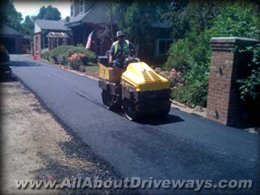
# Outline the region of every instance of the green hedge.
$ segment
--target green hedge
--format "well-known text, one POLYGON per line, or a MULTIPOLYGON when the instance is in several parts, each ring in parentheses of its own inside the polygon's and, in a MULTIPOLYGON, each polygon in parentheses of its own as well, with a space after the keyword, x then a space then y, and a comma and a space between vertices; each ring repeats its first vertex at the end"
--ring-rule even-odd
MULTIPOLYGON (((68 57, 69 57, 73 54, 77 53, 78 54, 80 53, 86 55, 86 56, 88 60, 86 61, 94 63, 96 60, 96 56, 94 52, 88 50, 83 47, 79 46, 65 45, 67 46, 60 46, 54 49, 50 52, 50 58, 56 63, 60 63, 64 65, 68 65, 68 57)), ((87 65, 86 63, 85 65, 87 65)))

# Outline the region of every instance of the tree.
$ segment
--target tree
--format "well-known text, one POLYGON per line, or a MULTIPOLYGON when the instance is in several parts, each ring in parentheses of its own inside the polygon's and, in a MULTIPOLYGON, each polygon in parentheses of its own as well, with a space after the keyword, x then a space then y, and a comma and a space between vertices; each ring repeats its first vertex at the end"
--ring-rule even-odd
POLYGON ((17 12, 12 2, 13 1, 9 1, 4 5, 4 9, 1 9, 3 19, 1 19, 1 22, 3 22, 9 26, 19 31, 21 30, 21 26, 20 22, 22 21, 22 14, 19 12, 17 12))
POLYGON ((107 28, 110 30, 108 30, 110 41, 113 42, 115 37, 114 32, 115 28, 114 27, 116 26, 114 26, 116 22, 115 19, 117 15, 117 12, 119 4, 111 1, 108 1, 106 5, 106 12, 109 19, 108 26, 107 28))
POLYGON ((218 15, 219 11, 219 8, 224 4, 220 4, 219 1, 213 0, 215 1, 199 0, 201 1, 181 0, 173 0, 171 3, 171 9, 166 11, 163 15, 164 18, 167 18, 170 22, 172 26, 172 34, 174 39, 177 40, 181 38, 184 38, 188 32, 192 31, 197 33, 198 34, 206 29, 212 26, 212 22, 214 18, 218 15))
POLYGON ((222 8, 220 13, 216 18, 213 24, 212 32, 213 31, 218 36, 237 36, 253 38, 259 39, 259 25, 260 17, 258 7, 253 4, 248 3, 242 1, 242 2, 231 4, 226 6, 222 8))
POLYGON ((135 1, 133 2, 126 2, 120 6, 118 10, 120 17, 119 26, 122 30, 126 32, 130 40, 136 45, 138 51, 139 44, 140 45, 149 41, 154 37, 156 33, 153 28, 153 25, 159 22, 161 14, 160 9, 161 5, 155 2, 149 1, 135 1))
POLYGON ((178 39, 184 37, 186 32, 189 31, 189 22, 185 16, 184 17, 185 10, 188 4, 189 0, 174 0, 168 4, 170 4, 170 7, 163 12, 162 17, 163 18, 167 20, 169 22, 172 29, 172 35, 173 39, 178 39))
MULTIPOLYGON (((184 84, 181 88, 175 89, 172 95, 176 100, 193 106, 198 105, 205 106, 207 101, 207 92, 209 67, 211 55, 211 49, 209 43, 210 38, 217 36, 236 36, 254 38, 259 38, 259 34, 258 25, 259 19, 258 10, 254 4, 238 2, 240 3, 229 2, 231 3, 226 3, 218 7, 218 13, 216 17, 205 17, 210 15, 205 15, 202 17, 206 20, 201 23, 196 23, 197 20, 195 16, 189 21, 190 30, 186 32, 185 36, 172 44, 169 51, 169 55, 164 67, 169 69, 174 68, 182 72, 183 77, 185 80, 184 84)), ((210 12, 210 10, 204 9, 202 4, 201 6, 204 13, 210 12)), ((259 75, 258 73, 259 69, 255 69, 254 75, 259 75)), ((251 81, 253 77, 249 77, 248 80, 251 81)), ((201 12, 198 17, 199 19, 201 16, 201 12)), ((191 6, 190 3, 187 7, 191 6)))
POLYGON ((66 16, 65 21, 65 22, 69 22, 70 21, 70 17, 68 16, 66 16))
POLYGON ((36 17, 36 19, 41 19, 56 20, 60 20, 61 18, 61 14, 57 8, 53 7, 50 4, 47 8, 44 6, 41 7, 39 13, 36 17))
POLYGON ((32 35, 34 31, 34 24, 33 20, 30 16, 26 16, 25 20, 22 24, 22 31, 25 35, 26 34, 32 35))

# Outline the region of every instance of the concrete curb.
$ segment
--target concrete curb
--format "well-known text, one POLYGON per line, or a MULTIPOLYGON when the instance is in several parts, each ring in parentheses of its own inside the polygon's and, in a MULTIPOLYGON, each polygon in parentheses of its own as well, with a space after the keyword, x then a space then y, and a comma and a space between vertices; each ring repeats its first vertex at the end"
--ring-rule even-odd
POLYGON ((196 108, 191 108, 187 106, 186 105, 171 99, 172 104, 171 105, 172 108, 175 108, 180 110, 184 112, 186 112, 192 114, 198 115, 198 116, 206 118, 206 113, 207 109, 203 107, 199 106, 194 107, 196 108))
MULTIPOLYGON (((87 77, 94 80, 98 81, 98 78, 97 78, 93 76, 82 73, 74 70, 67 69, 67 71, 74 73, 78 75, 87 77)), ((66 70, 66 69, 65 68, 65 70, 66 70)))

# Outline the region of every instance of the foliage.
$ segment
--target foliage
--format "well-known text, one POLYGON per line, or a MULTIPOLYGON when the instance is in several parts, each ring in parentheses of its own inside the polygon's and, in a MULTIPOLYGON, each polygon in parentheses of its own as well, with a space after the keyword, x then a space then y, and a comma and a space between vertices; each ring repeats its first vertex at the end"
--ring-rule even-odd
POLYGON ((251 69, 250 74, 246 77, 248 78, 241 79, 237 81, 240 85, 239 88, 241 96, 241 100, 242 99, 246 101, 247 99, 251 99, 255 100, 260 98, 260 46, 258 45, 252 49, 250 48, 246 51, 242 51, 245 52, 249 51, 253 52, 253 56, 252 61, 247 64, 250 69, 251 69))
POLYGON ((95 53, 89 50, 88 50, 84 47, 74 47, 76 46, 73 47, 69 49, 68 50, 66 53, 67 56, 70 56, 75 53, 80 54, 84 54, 87 58, 89 63, 90 62, 96 62, 96 57, 95 53))
POLYGON ((104 24, 101 25, 102 31, 97 33, 97 37, 99 37, 101 41, 101 42, 108 38, 112 42, 114 41, 115 37, 114 31, 116 30, 116 26, 114 25, 116 22, 116 17, 118 14, 119 4, 113 1, 108 1, 106 5, 106 14, 108 17, 108 23, 104 24))
POLYGON ((66 16, 65 21, 65 22, 69 22, 70 21, 70 17, 68 16, 66 16))
POLYGON ((51 6, 51 5, 47 7, 43 6, 39 11, 39 13, 36 17, 34 16, 26 16, 24 21, 25 22, 21 23, 23 19, 21 13, 16 11, 12 0, 8 0, 4 5, 2 1, 1 3, 1 7, 4 6, 4 9, 0 10, 2 11, 1 18, 0 18, 2 23, 4 20, 4 23, 22 33, 31 35, 33 34, 34 26, 34 20, 37 19, 61 20, 61 14, 58 9, 51 6))
POLYGON ((241 85, 239 89, 240 89, 241 94, 241 98, 244 100, 246 100, 247 97, 249 97, 253 99, 256 99, 260 97, 260 67, 256 68, 258 69, 253 69, 251 73, 248 77, 247 79, 240 80, 241 85))
MULTIPOLYGON (((13 1, 7 1, 7 3, 3 5, 4 7, 4 9, 1 9, 1 22, 3 22, 9 26, 17 30, 17 31, 21 31, 21 24, 20 24, 22 20, 22 14, 19 12, 17 12, 12 2, 13 1)), ((3 3, 2 1, 1 5, 3 3)))
POLYGON ((76 63, 75 60, 76 62, 76 55, 79 56, 83 56, 86 58, 81 58, 80 64, 84 65, 88 65, 89 62, 95 62, 96 58, 95 54, 91 51, 88 50, 83 47, 78 47, 70 45, 65 45, 67 46, 60 46, 54 49, 50 52, 50 59, 54 60, 57 64, 60 59, 60 63, 64 65, 72 65, 76 63), (72 58, 74 58, 75 56, 75 59, 72 58))
POLYGON ((41 19, 56 20, 60 20, 61 18, 61 14, 57 8, 53 7, 50 4, 48 7, 42 6, 40 9, 38 14, 35 19, 41 19))
POLYGON ((191 69, 191 70, 186 73, 184 77, 185 81, 186 81, 184 85, 182 85, 178 88, 174 89, 171 94, 173 99, 175 99, 180 102, 185 103, 190 106, 194 108, 197 104, 198 105, 205 107, 206 106, 206 102, 208 83, 208 68, 207 64, 203 64, 199 65, 194 63, 191 69))
POLYGON ((259 19, 258 10, 255 4, 251 4, 247 2, 242 1, 242 2, 232 4, 228 6, 224 6, 221 11, 221 12, 217 17, 212 28, 213 31, 217 32, 216 35, 219 36, 236 36, 254 38, 259 38, 259 19))
POLYGON ((42 50, 42 54, 44 59, 49 61, 50 59, 50 53, 47 48, 42 50))
POLYGON ((181 74, 181 72, 177 71, 174 69, 173 69, 169 71, 162 70, 162 69, 157 67, 156 66, 155 71, 166 78, 170 81, 170 86, 173 90, 174 89, 183 85, 184 80, 181 74))
POLYGON ((213 21, 213 18, 216 17, 219 12, 219 9, 221 5, 218 1, 211 1, 203 0, 199 1, 183 0, 173 0, 171 4, 171 9, 163 13, 162 17, 167 19, 171 23, 172 29, 172 35, 174 40, 175 40, 186 37, 186 34, 190 32, 191 31, 198 33, 202 32, 203 31, 207 28, 211 26, 213 21))
MULTIPOLYGON (((219 8, 217 17, 207 17, 207 24, 204 28, 202 24, 196 24, 196 22, 192 22, 192 20, 197 21, 195 15, 189 23, 190 30, 185 34, 185 38, 179 39, 171 45, 167 61, 164 66, 164 68, 169 69, 175 68, 177 71, 181 71, 185 80, 185 84, 181 87, 173 91, 172 96, 179 101, 186 103, 192 106, 198 105, 205 106, 206 102, 208 80, 210 59, 211 55, 211 49, 209 43, 210 38, 217 36, 240 36, 244 37, 257 38, 259 32, 257 28, 257 24, 259 21, 259 17, 257 14, 257 8, 248 3, 238 3, 228 3, 219 8), (198 29, 204 29, 200 33, 198 29)), ((195 3, 189 3, 186 7, 186 9, 192 10, 190 6, 195 3)), ((255 77, 253 75, 246 81, 252 82, 255 77)), ((181 9, 185 11, 185 8, 181 9)))
POLYGON ((22 32, 25 34, 33 35, 34 31, 34 23, 31 17, 30 16, 26 16, 25 20, 22 24, 22 32))
POLYGON ((67 46, 60 46, 53 49, 50 53, 50 59, 54 60, 55 62, 59 56, 60 57, 61 57, 65 59, 65 58, 70 57, 66 55, 66 54, 68 50, 73 48, 75 46, 69 45, 65 45, 67 46))
POLYGON ((127 33, 128 37, 135 45, 139 45, 142 43, 144 43, 150 39, 154 36, 154 32, 153 27, 152 25, 159 21, 160 16, 161 12, 160 11, 160 7, 156 2, 148 1, 135 1, 131 2, 127 2, 123 4, 122 3, 118 9, 118 10, 120 17, 119 25, 121 29, 122 30, 127 33))
POLYGON ((87 59, 86 55, 85 55, 81 53, 76 53, 72 54, 72 55, 68 57, 68 64, 72 69, 76 70, 80 70, 83 71, 81 70, 85 71, 85 68, 84 70, 81 68, 83 65, 87 65, 87 59))
POLYGON ((198 105, 202 106, 206 106, 207 87, 208 83, 209 69, 209 65, 211 54, 210 44, 209 46, 208 42, 211 36, 211 31, 207 31, 197 36, 195 32, 190 32, 185 39, 181 39, 174 45, 170 48, 168 60, 164 67, 164 68, 168 69, 175 68, 176 70, 181 72, 185 81, 183 86, 182 86, 177 89, 173 90, 172 97, 178 101, 185 103, 191 106, 195 106, 198 105))
POLYGON ((192 32, 188 33, 186 38, 178 40, 176 43, 171 45, 167 61, 164 66, 164 68, 170 69, 171 68, 176 68, 178 71, 185 72, 189 71, 193 64, 204 64, 208 62, 210 58, 210 47, 209 43, 208 43, 211 36, 211 32, 209 31, 205 31, 205 33, 202 33, 198 35, 196 33, 192 32))

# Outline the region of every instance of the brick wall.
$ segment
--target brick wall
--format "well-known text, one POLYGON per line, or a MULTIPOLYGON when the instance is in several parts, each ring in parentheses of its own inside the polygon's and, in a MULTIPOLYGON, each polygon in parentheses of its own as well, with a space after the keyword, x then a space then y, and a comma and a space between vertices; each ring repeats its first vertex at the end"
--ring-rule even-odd
POLYGON ((207 113, 207 118, 221 123, 226 125, 235 126, 240 126, 246 123, 248 119, 248 115, 245 111, 244 105, 240 97, 237 80, 241 78, 245 77, 246 73, 246 61, 250 59, 249 54, 240 55, 242 54, 235 52, 235 47, 239 46, 243 47, 253 45, 259 42, 256 40, 244 38, 231 37, 227 38, 223 37, 221 38, 212 38, 210 42, 212 47, 212 56, 210 70, 210 75, 208 92, 207 113))

